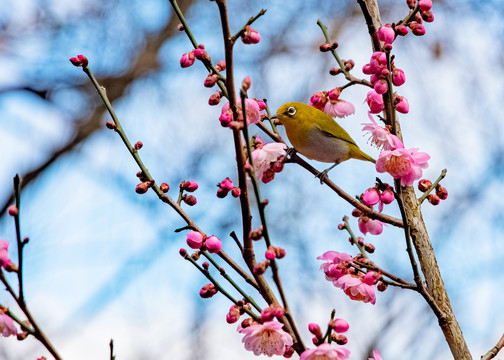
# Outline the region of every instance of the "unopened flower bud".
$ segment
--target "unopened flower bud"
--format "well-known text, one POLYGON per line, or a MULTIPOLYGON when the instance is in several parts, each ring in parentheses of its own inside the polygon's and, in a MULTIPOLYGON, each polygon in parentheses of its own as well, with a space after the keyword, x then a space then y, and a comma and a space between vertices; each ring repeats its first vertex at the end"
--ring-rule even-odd
POLYGON ((347 344, 348 340, 346 336, 341 334, 332 334, 332 337, 335 342, 339 345, 343 345, 347 344))
POLYGON ((162 183, 160 186, 160 190, 164 193, 167 193, 168 192, 170 188, 168 184, 166 183, 162 183))
POLYGON ((429 23, 434 21, 434 16, 432 12, 430 11, 423 11, 421 14, 422 18, 424 21, 429 23))
MULTIPOLYGON (((375 285, 381 277, 381 275, 379 272, 373 271, 368 271, 364 276, 362 279, 363 282, 369 285, 375 285)), ((368 260, 370 259, 365 259, 368 260)))
POLYGON ((268 183, 273 180, 275 176, 275 172, 270 168, 269 168, 264 171, 261 179, 264 184, 268 183))
POLYGON ((349 330, 349 325, 347 321, 343 319, 336 319, 331 322, 331 326, 335 332, 339 333, 343 333, 349 330))
POLYGON ((208 262, 204 262, 202 263, 202 267, 204 270, 208 270, 209 268, 209 264, 208 262))
POLYGON ((246 25, 248 26, 245 26, 245 30, 241 36, 241 39, 244 44, 255 44, 260 42, 260 35, 257 31, 250 27, 250 25, 246 25))
POLYGON ((395 27, 395 32, 396 30, 397 35, 401 36, 405 36, 408 32, 408 30, 407 26, 401 24, 395 27))
POLYGON ((364 245, 364 249, 369 253, 374 253, 375 249, 374 245, 373 245, 369 243, 364 245))
POLYGON ((222 71, 226 69, 226 65, 225 60, 222 60, 218 62, 215 66, 215 67, 218 71, 222 71))
POLYGON ((69 59, 72 64, 77 67, 81 67, 79 66, 86 67, 88 64, 88 58, 83 55, 77 55, 77 57, 73 57, 69 59))
POLYGON ((217 191, 216 196, 219 198, 224 198, 228 195, 229 191, 225 189, 219 188, 217 191))
POLYGON ((426 179, 421 179, 418 183, 418 188, 421 192, 425 192, 426 191, 432 186, 432 182, 430 180, 426 179))
POLYGON ((339 44, 337 42, 333 42, 332 46, 331 44, 331 49, 334 50, 338 48, 339 44))
POLYGON ((202 234, 196 231, 192 231, 187 234, 186 242, 189 247, 193 249, 199 249, 202 247, 204 238, 202 234))
POLYGON ((137 141, 134 145, 134 149, 136 150, 140 150, 143 146, 143 143, 141 141, 137 141))
POLYGON ((231 191, 233 188, 233 182, 228 178, 230 177, 226 177, 225 179, 220 182, 217 186, 222 189, 229 191, 231 191))
POLYGON ((352 211, 351 215, 354 217, 360 217, 362 214, 362 212, 356 208, 355 207, 352 211))
POLYGON ((241 189, 238 187, 234 187, 231 191, 232 196, 236 198, 240 196, 241 194, 241 189))
POLYGON ((409 112, 409 104, 407 99, 406 98, 402 96, 396 95, 395 98, 396 106, 396 110, 401 113, 405 114, 409 112))
POLYGON ((335 76, 339 74, 340 72, 341 74, 341 69, 339 68, 333 67, 335 68, 331 68, 329 72, 331 76, 332 75, 335 76))
POLYGON ((193 51, 183 54, 180 60, 180 64, 182 68, 186 68, 191 66, 194 64, 195 60, 194 49, 193 51))
POLYGON ((250 238, 253 240, 258 240, 262 238, 263 234, 263 228, 262 224, 259 228, 255 229, 250 232, 250 238))
POLYGON ((291 346, 286 346, 285 349, 285 351, 283 355, 284 358, 291 358, 293 355, 295 351, 293 347, 291 346))
POLYGON ((416 4, 416 0, 406 0, 407 5, 410 9, 414 9, 416 4))
POLYGON ((339 225, 338 223, 338 230, 344 230, 345 228, 344 224, 340 223, 339 225))
POLYGON ((275 250, 273 246, 271 244, 267 249, 265 253, 265 255, 266 259, 270 260, 274 260, 275 258, 275 250))
POLYGON ((203 48, 198 47, 197 49, 193 50, 195 58, 202 61, 210 61, 211 59, 209 55, 203 46, 203 48))
POLYGON ((206 284, 206 285, 202 287, 199 293, 200 295, 203 299, 207 299, 210 298, 216 294, 217 294, 217 289, 216 289, 214 284, 206 284))
POLYGON ((321 52, 327 52, 331 50, 331 45, 327 43, 322 43, 324 44, 321 44, 319 48, 321 52))
POLYGON ((386 24, 378 29, 378 37, 380 41, 382 41, 386 44, 392 44, 395 38, 395 32, 391 25, 392 24, 386 24))
POLYGON ((396 68, 394 68, 392 72, 392 81, 395 86, 400 86, 405 83, 405 74, 403 70, 396 68))
POLYGON ((192 195, 188 195, 184 194, 182 197, 182 199, 187 205, 192 206, 196 205, 197 201, 196 197, 195 197, 192 195))
POLYGON ((105 125, 107 128, 112 130, 116 128, 116 127, 115 123, 111 121, 107 121, 105 125))
POLYGON ((258 263, 256 263, 253 268, 253 273, 256 275, 261 275, 265 273, 269 265, 269 262, 265 261, 258 263))
POLYGON ((137 194, 142 194, 146 193, 149 188, 151 185, 149 181, 144 181, 146 182, 142 182, 137 185, 135 190, 137 194))
POLYGON ((177 26, 177 30, 179 31, 183 31, 185 30, 185 26, 184 28, 183 24, 179 23, 177 26))
POLYGON ((388 285, 387 284, 383 282, 379 282, 377 286, 377 290, 381 292, 385 291, 388 287, 388 285))
POLYGON ((432 6, 432 0, 418 0, 418 5, 420 9, 420 11, 427 11, 431 10, 432 6))
POLYGON ((309 323, 308 326, 308 330, 318 339, 322 339, 323 336, 319 325, 315 323, 309 323))
POLYGON ((429 202, 430 203, 435 206, 439 204, 440 202, 440 197, 437 195, 432 193, 428 195, 427 199, 429 202))
POLYGON ((8 208, 8 214, 11 216, 15 216, 19 215, 19 210, 17 206, 15 205, 10 205, 8 208))
POLYGON ((350 59, 345 61, 344 60, 345 70, 348 71, 349 71, 353 69, 355 65, 355 64, 354 60, 350 59))
POLYGON ((385 204, 389 204, 393 202, 395 198, 393 190, 392 190, 389 188, 388 188, 382 192, 380 196, 380 200, 385 204))
POLYGON ((284 167, 284 162, 283 158, 280 160, 278 160, 271 165, 271 169, 276 173, 278 173, 282 171, 284 167))
POLYGON ((425 29, 423 25, 418 22, 414 21, 410 22, 409 26, 412 31, 413 34, 417 36, 423 36, 425 33, 425 29))
POLYGON ((340 86, 329 91, 328 94, 327 94, 330 100, 336 100, 338 99, 340 95, 342 90, 340 86))
POLYGON ((445 200, 447 199, 448 195, 447 189, 439 184, 436 187, 436 194, 440 199, 441 200, 445 200))
POLYGON ((182 247, 179 251, 179 254, 183 257, 185 258, 187 255, 187 251, 183 248, 182 247))
POLYGON ((218 253, 221 249, 222 248, 222 244, 219 238, 215 236, 209 236, 205 241, 205 246, 210 253, 218 253))
POLYGON ((363 203, 369 206, 371 206, 377 204, 380 200, 380 193, 376 187, 375 187, 367 189, 364 193, 363 192, 362 199, 363 203))
POLYGON ((246 76, 242 81, 241 87, 246 91, 250 88, 251 84, 251 80, 250 76, 246 76))
POLYGON ((208 101, 208 104, 212 106, 218 105, 220 102, 221 96, 219 92, 218 92, 211 95, 208 101))
MULTIPOLYGON (((240 307, 234 304, 233 304, 230 309, 227 315, 226 316, 226 322, 230 324, 234 323, 238 321, 240 317, 240 307)), ((249 325, 246 326, 250 326, 250 323, 249 325)), ((243 328, 243 323, 242 326, 243 328)))
POLYGON ((180 184, 180 188, 183 190, 190 192, 194 192, 197 188, 198 190, 198 185, 196 181, 192 181, 184 181, 180 184))
POLYGON ((275 257, 278 259, 283 259, 281 258, 285 257, 286 253, 285 249, 279 247, 275 247, 275 257))
POLYGON ((364 238, 362 237, 357 237, 357 242, 359 246, 364 246, 364 238))
POLYGON ((210 88, 214 86, 217 82, 219 78, 220 77, 216 74, 210 73, 205 79, 203 84, 204 86, 205 87, 210 88))

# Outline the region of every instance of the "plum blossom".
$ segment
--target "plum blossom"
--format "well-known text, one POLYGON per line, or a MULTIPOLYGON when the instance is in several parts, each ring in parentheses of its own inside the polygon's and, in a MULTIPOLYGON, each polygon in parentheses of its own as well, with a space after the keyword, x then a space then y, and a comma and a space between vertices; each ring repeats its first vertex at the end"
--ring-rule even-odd
MULTIPOLYGON (((260 107, 258 103, 255 99, 245 99, 246 113, 247 120, 247 124, 256 124, 260 121, 261 117, 260 112, 260 107)), ((229 101, 223 106, 219 120, 220 120, 222 125, 226 127, 230 124, 233 119, 233 114, 230 108, 229 101)), ((243 115, 241 98, 237 96, 236 100, 236 104, 238 116, 237 121, 243 122, 243 115)))
POLYGON ((372 219, 365 215, 361 215, 358 220, 358 226, 360 231, 365 235, 369 233, 372 235, 378 235, 382 233, 383 231, 383 224, 380 220, 374 219, 372 219))
POLYGON ((205 246, 210 253, 217 253, 221 250, 222 246, 222 244, 221 240, 217 237, 212 235, 213 236, 209 236, 205 241, 205 246))
POLYGON ((325 105, 323 111, 330 116, 334 118, 335 117, 342 118, 346 116, 351 115, 355 113, 355 109, 352 103, 342 100, 329 100, 325 105))
POLYGON ((242 42, 245 44, 255 44, 260 42, 260 35, 257 31, 250 27, 250 25, 245 25, 245 30, 241 36, 242 42))
POLYGON ((264 354, 270 357, 274 355, 283 355, 285 352, 285 347, 293 345, 292 337, 286 332, 282 330, 283 324, 277 321, 268 321, 262 324, 253 325, 243 328, 239 326, 238 331, 246 336, 241 340, 245 344, 245 349, 251 351, 256 355, 264 354))
POLYGON ((360 123, 365 126, 361 129, 370 133, 371 137, 370 136, 371 143, 375 145, 378 148, 382 148, 385 150, 390 150, 394 149, 398 147, 404 147, 401 141, 394 135, 390 134, 389 130, 378 125, 371 115, 371 113, 369 110, 368 116, 372 123, 360 123))
POLYGON ((382 95, 378 94, 375 90, 372 90, 367 93, 366 101, 370 109, 371 113, 375 114, 379 113, 384 110, 384 103, 382 95))
POLYGON ((256 179, 262 179, 265 171, 270 168, 271 162, 277 161, 278 157, 286 154, 287 145, 283 143, 268 143, 266 144, 259 144, 257 148, 252 151, 252 160, 254 167, 254 171, 256 179))
POLYGON ((350 354, 350 351, 344 348, 333 348, 329 343, 324 343, 320 345, 315 349, 308 349, 303 352, 300 356, 300 360, 347 360, 350 354))
POLYGON ((384 42, 386 44, 392 44, 395 38, 395 32, 390 23, 385 25, 379 28, 378 32, 378 36, 379 40, 384 42))
POLYGON ((365 303, 369 302, 374 305, 376 301, 376 297, 374 289, 374 283, 370 284, 371 280, 369 278, 357 276, 357 275, 346 274, 344 275, 334 282, 335 286, 340 288, 353 300, 362 301, 365 303))
POLYGON ((14 323, 13 319, 0 310, 0 333, 3 337, 7 337, 11 335, 16 336, 17 334, 17 330, 14 324, 14 323))
POLYGON ((200 249, 203 244, 203 240, 204 240, 203 236, 200 232, 194 231, 192 231, 187 234, 187 238, 186 241, 189 247, 193 249, 200 249))
POLYGON ((319 267, 324 271, 327 281, 335 281, 348 272, 348 265, 353 259, 349 254, 336 252, 337 251, 327 251, 316 259, 328 261, 319 267))
POLYGON ((420 179, 422 175, 422 170, 428 167, 428 161, 430 157, 427 153, 418 151, 418 148, 404 149, 404 146, 393 150, 385 150, 381 152, 376 163, 376 170, 381 173, 388 172, 395 179, 401 179, 401 186, 411 186, 415 180, 420 179))

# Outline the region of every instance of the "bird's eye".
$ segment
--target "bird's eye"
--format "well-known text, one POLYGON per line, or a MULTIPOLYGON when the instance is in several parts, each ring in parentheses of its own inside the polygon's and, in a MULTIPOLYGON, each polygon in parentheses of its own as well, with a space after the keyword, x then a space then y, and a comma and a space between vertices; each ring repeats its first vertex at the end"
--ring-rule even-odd
POLYGON ((287 110, 287 114, 290 116, 292 116, 296 114, 296 109, 293 107, 289 107, 287 110))

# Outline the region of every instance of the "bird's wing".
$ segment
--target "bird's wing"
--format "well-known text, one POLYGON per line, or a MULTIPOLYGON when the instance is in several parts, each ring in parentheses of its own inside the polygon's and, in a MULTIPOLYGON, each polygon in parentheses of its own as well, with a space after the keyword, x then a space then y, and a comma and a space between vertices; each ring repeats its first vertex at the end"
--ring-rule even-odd
POLYGON ((340 139, 354 145, 356 145, 354 141, 348 133, 334 120, 329 116, 322 112, 316 117, 315 121, 319 130, 331 137, 340 139))
POLYGON ((341 128, 336 122, 335 125, 339 127, 341 136, 336 136, 332 133, 321 129, 318 125, 316 126, 317 130, 321 132, 323 135, 331 138, 335 138, 349 143, 357 146, 354 141, 343 128, 341 128))

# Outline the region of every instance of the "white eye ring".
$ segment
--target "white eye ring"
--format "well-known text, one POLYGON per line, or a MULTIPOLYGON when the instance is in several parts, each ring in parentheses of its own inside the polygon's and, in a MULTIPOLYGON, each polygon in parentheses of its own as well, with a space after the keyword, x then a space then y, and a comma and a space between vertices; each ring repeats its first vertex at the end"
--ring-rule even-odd
POLYGON ((292 116, 296 114, 296 109, 293 107, 289 107, 287 110, 287 114, 290 116, 292 116))

